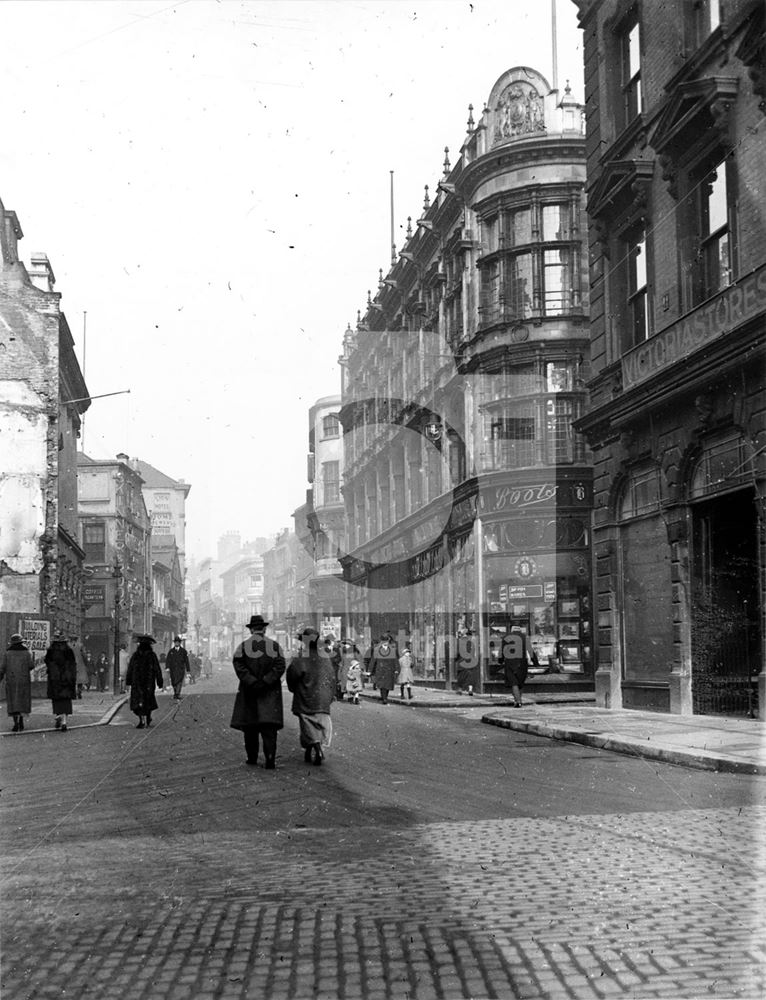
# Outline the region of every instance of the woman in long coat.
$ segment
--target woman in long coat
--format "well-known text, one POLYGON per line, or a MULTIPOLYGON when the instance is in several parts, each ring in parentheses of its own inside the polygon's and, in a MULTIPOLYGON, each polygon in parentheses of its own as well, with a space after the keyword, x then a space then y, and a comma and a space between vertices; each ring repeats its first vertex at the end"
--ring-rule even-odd
POLYGON ((63 732, 67 731, 67 716, 72 713, 72 699, 76 697, 76 677, 77 667, 75 657, 63 634, 57 633, 45 654, 45 662, 47 670, 47 697, 51 699, 55 724, 55 728, 63 732))
POLYGON ((310 627, 299 633, 298 638, 303 647, 301 653, 292 660, 287 670, 286 678, 288 689, 293 693, 292 713, 298 717, 300 728, 300 744, 304 751, 305 761, 320 765, 324 758, 323 747, 329 747, 332 735, 332 724, 330 714, 330 707, 336 692, 336 675, 330 651, 323 642, 320 647, 318 632, 310 627))
POLYGON ((399 668, 399 655, 397 647, 390 634, 384 633, 378 643, 374 643, 367 659, 367 668, 374 683, 379 690, 382 704, 388 704, 388 693, 394 688, 396 678, 399 668))
POLYGON ((23 642, 23 637, 15 632, 10 638, 10 643, 0 663, 0 681, 5 677, 6 683, 7 714, 14 719, 13 732, 23 731, 24 727, 23 715, 31 713, 31 672, 34 668, 34 662, 31 654, 23 642))
POLYGON ((151 715, 158 707, 155 694, 155 687, 163 688, 163 678, 158 659, 152 648, 155 641, 150 635, 141 635, 138 640, 138 647, 130 658, 125 679, 126 687, 130 689, 130 710, 140 718, 136 728, 140 729, 151 725, 151 715))

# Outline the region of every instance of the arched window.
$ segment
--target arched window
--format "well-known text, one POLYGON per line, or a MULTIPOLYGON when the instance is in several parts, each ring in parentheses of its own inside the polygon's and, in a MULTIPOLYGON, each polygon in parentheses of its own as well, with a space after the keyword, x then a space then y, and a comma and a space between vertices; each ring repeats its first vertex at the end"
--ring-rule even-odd
POLYGON ((740 488, 747 483, 749 465, 742 436, 738 430, 733 430, 706 443, 704 450, 696 464, 691 477, 689 498, 693 500, 740 488))
POLYGON ((659 509, 660 495, 658 470, 653 466, 647 466, 632 471, 623 491, 621 501, 618 510, 620 520, 627 520, 654 512, 659 509))

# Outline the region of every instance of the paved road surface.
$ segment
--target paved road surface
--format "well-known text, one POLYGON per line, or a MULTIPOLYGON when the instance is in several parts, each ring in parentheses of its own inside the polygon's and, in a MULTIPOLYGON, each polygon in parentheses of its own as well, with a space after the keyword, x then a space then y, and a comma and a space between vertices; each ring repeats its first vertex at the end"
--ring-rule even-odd
POLYGON ((125 712, 109 727, 2 741, 2 1000, 84 997, 140 1000, 428 998, 764 997, 764 824, 766 779, 688 771, 484 726, 478 710, 416 711, 371 703, 334 706, 335 742, 322 768, 304 764, 292 717, 281 735, 277 771, 245 767, 241 735, 228 729, 232 684, 228 672, 188 689, 180 704, 162 696, 155 728, 138 732, 125 712))

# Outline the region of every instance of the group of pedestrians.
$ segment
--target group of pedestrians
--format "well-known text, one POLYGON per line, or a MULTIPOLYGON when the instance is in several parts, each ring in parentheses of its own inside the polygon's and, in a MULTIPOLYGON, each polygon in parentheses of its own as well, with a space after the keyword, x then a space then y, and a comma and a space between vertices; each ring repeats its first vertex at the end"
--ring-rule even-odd
MULTIPOLYGON (((82 645, 78 636, 56 631, 43 659, 46 670, 46 696, 51 702, 55 729, 66 733, 74 701, 82 698, 83 690, 107 691, 110 668, 106 654, 102 653, 96 661, 82 645)), ((137 637, 137 648, 130 657, 125 643, 120 645, 118 664, 120 692, 130 691, 129 708, 138 718, 137 729, 151 726, 152 714, 157 708, 155 689, 164 690, 164 680, 160 663, 152 647, 157 640, 147 634, 137 637)), ((20 633, 13 633, 0 662, 0 681, 6 680, 6 712, 13 721, 12 732, 24 732, 24 717, 32 711, 32 673, 35 667, 34 659, 20 633)), ((179 699, 184 679, 191 675, 192 663, 180 636, 176 636, 166 659, 174 699, 179 699)))
MULTIPOLYGON (((278 730, 283 728, 282 677, 286 674, 287 687, 292 694, 292 711, 299 721, 300 743, 306 762, 321 765, 332 738, 331 703, 346 696, 356 705, 363 686, 363 664, 384 705, 397 685, 402 698, 413 699, 413 655, 409 642, 401 652, 391 633, 385 631, 361 658, 358 647, 349 639, 337 644, 332 636, 322 639, 316 629, 306 626, 296 636, 300 647, 288 666, 279 644, 264 634, 268 623, 261 615, 253 615, 247 625, 251 636, 236 648, 232 661, 239 681, 230 726, 243 732, 247 764, 257 765, 261 744, 266 768, 274 770, 278 730)), ((88 659, 76 636, 70 636, 71 646, 64 633, 57 633, 45 654, 47 697, 51 700, 55 728, 66 732, 73 703, 89 685, 88 659)), ((165 683, 161 664, 153 648, 157 641, 150 635, 140 635, 136 651, 128 658, 124 643, 120 650, 120 685, 130 691, 129 709, 138 717, 137 729, 151 727, 153 712, 157 711, 156 689, 163 690, 165 683)), ((6 679, 7 713, 13 720, 13 732, 24 731, 24 715, 31 713, 31 675, 35 663, 20 634, 14 633, 0 663, 0 681, 6 679)), ((521 706, 521 689, 526 679, 529 660, 535 658, 523 635, 514 633, 506 637, 501 655, 506 682, 511 687, 515 706, 521 706)), ((183 683, 193 666, 178 634, 164 660, 170 677, 174 700, 180 699, 183 683)), ((458 671, 458 682, 468 679, 458 671)))

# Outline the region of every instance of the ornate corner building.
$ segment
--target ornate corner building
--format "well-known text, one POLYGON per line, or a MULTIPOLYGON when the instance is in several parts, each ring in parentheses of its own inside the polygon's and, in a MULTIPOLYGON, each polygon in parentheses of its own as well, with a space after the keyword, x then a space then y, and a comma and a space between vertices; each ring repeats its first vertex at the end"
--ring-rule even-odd
POLYGON ((766 122, 764 3, 745 0, 652 3, 617 0, 582 0, 578 5, 584 34, 591 276, 591 394, 589 414, 578 423, 594 452, 594 593, 597 605, 597 700, 601 706, 645 708, 678 713, 751 713, 763 702, 764 545, 763 498, 766 463, 766 397, 764 390, 766 311, 766 122))
POLYGON ((419 677, 449 686, 455 679, 454 638, 469 629, 479 640, 481 685, 501 682, 494 652, 503 633, 515 629, 528 634, 542 664, 586 675, 592 671, 593 631, 589 557, 592 474, 584 439, 572 426, 584 411, 589 373, 588 264, 586 257, 585 156, 582 110, 567 87, 562 97, 536 70, 517 66, 499 77, 478 120, 470 109, 466 136, 454 166, 446 149, 442 176, 432 192, 427 187, 421 217, 408 223, 405 243, 378 285, 355 329, 347 329, 343 344, 341 421, 345 432, 344 496, 347 524, 345 571, 350 632, 364 642, 386 630, 412 643, 419 677))

